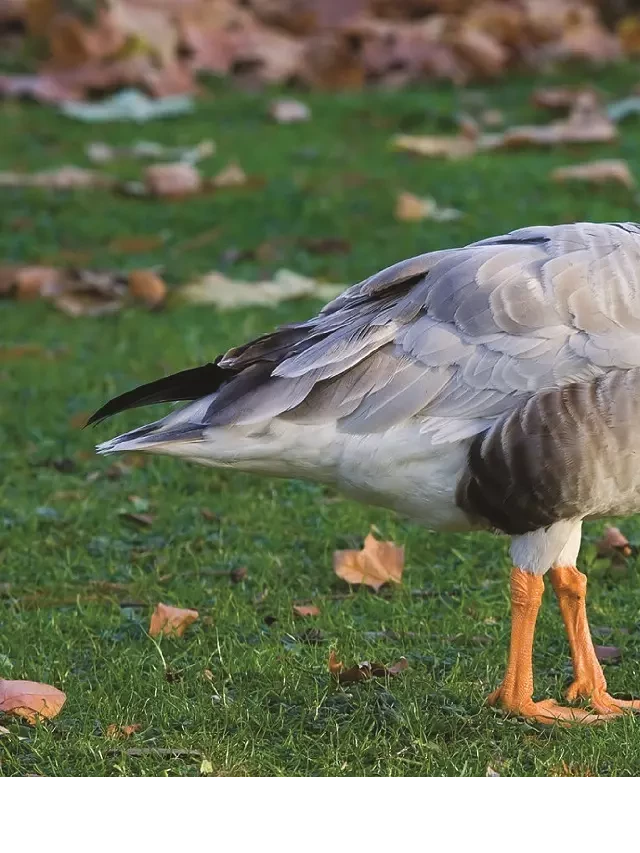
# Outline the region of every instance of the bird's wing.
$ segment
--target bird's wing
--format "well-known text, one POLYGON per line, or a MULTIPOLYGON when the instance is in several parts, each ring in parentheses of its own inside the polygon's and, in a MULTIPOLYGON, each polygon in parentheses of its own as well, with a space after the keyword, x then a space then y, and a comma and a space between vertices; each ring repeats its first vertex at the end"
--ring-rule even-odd
POLYGON ((611 369, 640 366, 640 231, 632 224, 613 225, 581 223, 574 225, 526 228, 457 249, 429 253, 401 262, 348 289, 309 321, 285 327, 224 355, 219 365, 245 376, 250 368, 260 379, 241 388, 238 380, 231 382, 208 403, 206 422, 214 424, 255 423, 281 415, 307 422, 337 420, 341 429, 353 433, 377 432, 417 415, 438 441, 479 433, 501 415, 540 390, 591 379, 611 369))

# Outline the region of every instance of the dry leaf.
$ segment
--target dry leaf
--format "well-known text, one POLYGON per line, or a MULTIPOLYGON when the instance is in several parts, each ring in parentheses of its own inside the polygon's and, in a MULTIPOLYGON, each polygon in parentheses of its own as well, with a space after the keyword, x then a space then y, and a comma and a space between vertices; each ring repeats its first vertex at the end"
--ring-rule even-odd
POLYGON ((609 556, 613 553, 621 554, 626 557, 631 556, 632 552, 629 541, 617 527, 609 526, 605 528, 602 539, 596 543, 597 552, 599 556, 609 556))
POLYGON ((214 304, 223 309, 228 309, 253 305, 276 305, 283 301, 308 297, 316 297, 325 300, 332 299, 344 290, 344 285, 322 284, 315 280, 288 270, 282 269, 276 273, 273 280, 253 283, 231 279, 219 272, 209 273, 198 280, 182 287, 179 292, 182 298, 189 302, 201 304, 214 304))
POLYGON ((33 187, 57 189, 72 189, 105 188, 112 187, 115 183, 115 179, 111 177, 95 171, 81 168, 71 165, 66 165, 58 168, 34 173, 0 172, 0 187, 33 187))
POLYGON ((428 219, 439 222, 447 222, 457 220, 463 215, 460 211, 453 208, 440 208, 432 197, 420 197, 408 192, 400 192, 396 198, 395 218, 400 221, 417 221, 428 219))
POLYGON ((202 179, 197 169, 189 163, 178 162, 165 164, 156 164, 146 168, 144 174, 144 181, 146 188, 151 194, 161 197, 182 197, 200 192, 202 188, 202 179))
POLYGON ((350 584, 365 584, 377 591, 387 582, 401 583, 404 564, 404 546, 397 546, 392 542, 377 540, 371 532, 365 540, 363 549, 359 551, 353 550, 344 550, 334 552, 333 562, 336 575, 350 584))
POLYGON ((316 616, 320 615, 320 610, 317 606, 313 605, 293 605, 294 614, 303 617, 307 617, 316 616))
POLYGON ((394 150, 412 153, 427 157, 457 159, 468 157, 475 153, 478 147, 477 139, 469 135, 447 136, 415 135, 400 134, 392 138, 391 143, 394 150))
POLYGON ((216 149, 215 143, 211 140, 204 140, 195 146, 189 147, 168 147, 157 142, 139 141, 130 146, 112 146, 102 142, 90 143, 86 149, 87 156, 93 163, 104 163, 125 158, 143 159, 174 160, 194 164, 214 154, 216 149))
POLYGON ((620 184, 631 190, 635 188, 636 183, 627 162, 623 160, 606 159, 557 168, 550 173, 552 180, 562 183, 569 181, 578 181, 599 184, 612 182, 620 184))
POLYGON ((152 526, 155 519, 155 515, 145 512, 120 512, 121 517, 139 526, 144 527, 152 526))
POLYGON ((156 607, 151 617, 149 631, 150 637, 156 637, 160 635, 174 635, 180 638, 188 627, 200 617, 197 610, 183 609, 160 603, 156 607))
POLYGON ((602 663, 610 663, 614 664, 620 662, 622 656, 619 648, 614 646, 594 645, 594 648, 598 661, 602 663))
POLYGON ((615 141, 618 135, 616 127, 600 104, 596 96, 589 92, 582 92, 576 101, 567 119, 559 120, 546 125, 512 127, 496 137, 490 147, 497 148, 517 148, 529 146, 549 146, 578 143, 602 143, 615 141))
POLYGON ((343 662, 338 660, 334 650, 330 650, 328 665, 330 674, 341 684, 350 684, 367 680, 373 677, 394 677, 408 668, 408 661, 403 656, 394 664, 388 667, 381 663, 364 661, 352 667, 345 669, 343 662))
POLYGON ((133 298, 144 303, 151 308, 159 307, 164 301, 167 293, 167 287, 163 280, 154 273, 148 270, 133 270, 128 277, 128 284, 129 292, 133 298))
POLYGON ((219 188, 245 186, 248 182, 248 177, 240 165, 236 162, 231 162, 220 171, 211 181, 212 185, 219 188))
POLYGON ((66 700, 66 695, 61 691, 49 685, 28 681, 0 679, 0 712, 11 714, 22 717, 32 724, 41 719, 50 719, 56 716, 62 708, 66 700))
POLYGON ((281 124, 287 124, 308 121, 311 117, 311 110, 307 105, 300 101, 292 99, 278 99, 270 103, 269 108, 269 115, 277 122, 281 124))
POLYGON ((109 724, 106 730, 106 737, 112 739, 123 739, 127 738, 141 730, 141 724, 129 724, 125 725, 109 724))
POLYGON ((565 86, 553 86, 535 89, 531 98, 534 106, 555 110, 571 110, 586 91, 592 97, 598 98, 598 94, 592 87, 582 86, 577 87, 565 86))

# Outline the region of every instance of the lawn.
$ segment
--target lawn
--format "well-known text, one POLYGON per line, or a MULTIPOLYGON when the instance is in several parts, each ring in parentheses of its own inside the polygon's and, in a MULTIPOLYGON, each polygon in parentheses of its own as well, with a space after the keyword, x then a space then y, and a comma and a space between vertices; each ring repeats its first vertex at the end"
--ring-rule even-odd
MULTIPOLYGON (((208 307, 173 306, 161 313, 132 308, 112 317, 71 319, 42 303, 3 302, 0 345, 0 676, 53 683, 68 694, 59 718, 33 728, 5 716, 0 722, 10 733, 0 738, 0 775, 197 775, 205 758, 215 775, 484 775, 489 765, 502 775, 635 775, 640 767, 640 722, 630 717, 602 727, 571 730, 533 726, 483 707, 483 698, 501 680, 509 631, 507 540, 486 535, 438 535, 390 514, 348 501, 323 486, 200 469, 177 460, 149 457, 142 466, 113 470, 114 458, 96 458, 93 444, 154 417, 147 409, 81 432, 78 417, 139 382, 210 360, 232 345, 319 309, 316 301, 225 314, 208 307), (407 546, 404 585, 382 594, 347 586, 332 574, 333 550, 358 547, 373 524, 384 537, 407 546), (326 669, 331 647, 345 661, 409 659, 409 669, 396 678, 336 688, 326 669), (182 639, 151 640, 146 632, 151 609, 157 601, 198 609, 201 618, 182 639), (151 527, 134 526, 123 517, 135 495, 156 516, 151 527), (292 601, 309 600, 322 610, 317 618, 293 619, 292 601), (142 726, 125 742, 105 737, 110 723, 142 726), (41 345, 13 359, 2 349, 23 344, 41 345), (248 576, 234 585, 228 573, 242 566, 248 576)), ((457 93, 447 87, 406 92, 308 96, 314 119, 305 125, 279 126, 264 120, 268 96, 211 89, 190 118, 144 125, 85 126, 34 105, 0 103, 0 168, 39 169, 69 163, 87 166, 83 147, 94 139, 121 145, 140 138, 182 145, 215 138, 219 153, 201 166, 210 175, 234 157, 263 185, 173 202, 127 198, 108 193, 2 190, 0 245, 3 262, 75 263, 126 270, 155 265, 173 287, 215 267, 239 278, 256 278, 282 267, 349 284, 401 258, 536 223, 640 219, 636 196, 620 187, 557 186, 548 180, 550 168, 599 156, 624 157, 640 175, 640 121, 629 118, 616 145, 511 153, 488 153, 460 161, 428 161, 390 152, 388 141, 393 132, 453 132, 457 93), (466 212, 454 223, 397 223, 393 217, 395 194, 405 188, 466 212), (147 253, 118 252, 118 238, 161 235, 165 244, 147 253), (352 245, 348 253, 313 253, 301 238, 343 237, 352 245), (281 256, 259 261, 234 258, 268 240, 281 256)), ((595 543, 603 524, 588 525, 580 564, 590 570, 590 615, 597 641, 619 646, 623 661, 606 667, 612 693, 640 693, 640 573, 633 557, 621 570, 595 558, 595 543)), ((537 694, 559 697, 570 676, 568 650, 556 605, 548 590, 541 614, 535 655, 537 694)), ((504 110, 509 122, 546 119, 527 103, 536 80, 524 79, 483 87, 489 104, 504 110)), ((612 97, 626 95, 637 81, 636 68, 598 74, 597 83, 612 97)), ((620 521, 631 541, 640 541, 640 519, 620 521)), ((137 165, 111 167, 133 176, 137 165)))

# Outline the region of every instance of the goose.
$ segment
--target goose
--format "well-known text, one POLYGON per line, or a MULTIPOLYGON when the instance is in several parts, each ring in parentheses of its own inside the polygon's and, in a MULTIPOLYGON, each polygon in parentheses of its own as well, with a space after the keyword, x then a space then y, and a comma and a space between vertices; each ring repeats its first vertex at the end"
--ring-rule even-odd
POLYGON ((523 228, 457 248, 437 250, 398 262, 344 291, 309 320, 286 325, 218 356, 212 363, 182 371, 124 393, 100 408, 88 421, 92 424, 130 408, 165 402, 186 403, 163 418, 99 444, 97 452, 141 451, 179 456, 204 465, 331 484, 355 499, 389 508, 435 530, 487 530, 510 537, 511 635, 505 676, 486 702, 509 714, 544 723, 592 724, 640 709, 640 701, 612 697, 593 647, 586 612, 586 576, 576 568, 583 520, 640 512, 640 224, 583 223, 523 228), (574 674, 565 706, 551 699, 534 700, 532 655, 535 627, 547 572, 556 595, 570 645, 574 674))

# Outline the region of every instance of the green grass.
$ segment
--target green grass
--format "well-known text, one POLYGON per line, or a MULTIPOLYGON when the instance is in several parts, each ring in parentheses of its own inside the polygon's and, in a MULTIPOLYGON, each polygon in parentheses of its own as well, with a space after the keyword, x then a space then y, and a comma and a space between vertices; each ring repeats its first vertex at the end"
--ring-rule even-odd
MULTIPOLYGON (((222 314, 203 307, 176 307, 159 314, 134 308, 106 318, 71 320, 44 304, 1 303, 0 356, 0 675, 55 683, 69 695, 57 720, 32 728, 4 717, 10 736, 0 737, 0 775, 195 775, 206 757, 217 775, 483 775, 488 764, 504 775, 549 775, 566 763, 572 772, 608 775, 636 774, 640 761, 640 723, 628 718, 599 729, 561 730, 503 718, 481 704, 502 676, 508 639, 507 541, 487 535, 437 535, 382 511, 348 502, 322 486, 206 470, 161 457, 111 480, 106 474, 114 460, 94 457, 93 443, 149 419, 145 411, 81 433, 69 421, 136 383, 210 359, 232 345, 318 309, 317 302, 222 314), (371 524, 407 549, 406 583, 386 596, 346 587, 331 572, 333 549, 359 545, 371 524), (410 669, 395 679, 335 689, 327 675, 327 656, 334 645, 343 661, 409 659, 410 669), (201 618, 183 639, 153 643, 146 634, 151 606, 159 600, 200 610, 201 618), (132 494, 148 501, 157 518, 151 528, 134 528, 119 515, 132 494), (1 347, 35 342, 55 355, 3 359, 1 347), (110 723, 141 723, 141 731, 123 744, 104 737, 110 723), (293 620, 291 602, 310 598, 323 612, 315 620, 293 620), (244 565, 247 580, 233 586, 225 573, 244 565), (155 748, 196 751, 167 757, 155 748), (203 519, 202 507, 219 515, 216 521, 203 519), (52 463, 72 459, 64 472, 52 463)), ((187 145, 212 136, 220 153, 202 166, 211 175, 233 157, 266 182, 259 189, 222 192, 180 202, 136 200, 105 194, 2 190, 0 248, 4 262, 54 261, 85 251, 88 265, 125 269, 158 264, 171 285, 224 264, 225 249, 248 249, 279 237, 282 256, 270 263, 240 262, 227 269, 234 276, 258 277, 282 266, 350 284, 399 258, 540 222, 639 219, 636 198, 621 188, 558 187, 547 179, 551 167, 598 156, 625 156, 640 175, 640 123, 630 118, 616 146, 482 155, 460 162, 429 161, 391 153, 387 140, 394 131, 450 132, 456 97, 450 89, 307 97, 315 116, 307 125, 281 127, 264 120, 266 95, 211 92, 189 119, 162 123, 86 127, 38 106, 0 103, 0 168, 35 169, 70 163, 85 165, 84 145, 93 139, 122 144, 137 138, 187 145), (461 222, 400 224, 392 216, 395 194, 401 188, 428 195, 467 213, 461 222), (115 253, 108 246, 116 237, 160 234, 164 247, 137 255, 115 253), (296 238, 339 236, 351 241, 349 254, 310 254, 296 238), (198 248, 183 248, 188 239, 216 227, 218 233, 198 248)), ((588 525, 581 564, 591 566, 590 615, 598 637, 622 648, 622 662, 607 672, 613 692, 640 692, 640 576, 634 559, 620 574, 593 558, 599 525, 588 525)), ((539 623, 536 648, 537 694, 559 696, 569 677, 568 651, 556 606, 547 594, 539 623)), ((509 122, 536 118, 527 101, 533 80, 518 80, 485 89, 489 104, 504 109, 509 122)), ((597 78, 610 96, 625 95, 638 77, 633 67, 597 78)), ((640 521, 630 518, 622 523, 631 540, 640 540, 640 521)), ((133 176, 136 166, 113 167, 133 176)))

